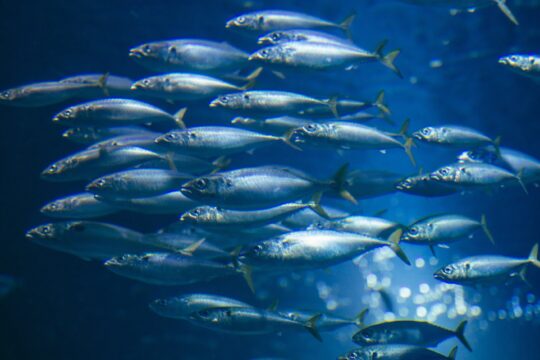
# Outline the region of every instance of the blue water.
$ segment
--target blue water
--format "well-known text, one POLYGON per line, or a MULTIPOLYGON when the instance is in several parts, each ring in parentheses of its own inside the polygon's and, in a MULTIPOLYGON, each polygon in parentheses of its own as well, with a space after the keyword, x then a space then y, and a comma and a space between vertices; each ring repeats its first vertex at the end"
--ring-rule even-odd
MULTIPOLYGON (((41 108, 0 108, 1 119, 2 187, 0 273, 14 276, 19 284, 10 295, 0 300, 0 359, 250 359, 258 357, 276 357, 290 359, 332 359, 356 346, 350 340, 354 328, 323 334, 324 342, 320 344, 307 333, 242 337, 210 332, 184 322, 157 317, 146 306, 152 299, 191 292, 208 292, 230 296, 265 308, 277 298, 281 307, 333 311, 343 316, 353 316, 361 309, 372 304, 368 324, 386 316, 371 288, 385 283, 397 307, 405 309, 406 317, 419 318, 442 298, 431 301, 413 298, 429 285, 430 295, 438 284, 431 275, 442 264, 467 255, 493 253, 524 257, 538 240, 539 189, 531 185, 527 196, 517 186, 487 194, 482 192, 432 199, 396 194, 361 201, 358 209, 369 215, 386 208, 385 217, 405 224, 432 213, 455 212, 478 218, 484 212, 497 242, 495 249, 480 232, 471 240, 452 244, 452 249, 438 249, 438 264, 434 264, 428 249, 404 245, 404 249, 416 265, 408 268, 395 259, 376 261, 377 255, 368 255, 356 265, 351 261, 325 271, 256 278, 257 296, 252 295, 240 277, 182 288, 165 288, 138 283, 115 275, 98 264, 30 244, 24 237, 24 231, 48 220, 37 211, 46 201, 80 191, 81 183, 44 183, 38 174, 50 163, 80 148, 59 137, 63 129, 50 123, 51 116, 69 104, 65 103, 41 108), (410 288, 412 297, 399 300, 400 288, 410 288)), ((402 80, 379 64, 362 65, 358 70, 339 74, 296 74, 282 81, 265 72, 257 88, 282 89, 323 97, 333 95, 370 100, 383 88, 397 124, 410 117, 413 129, 434 124, 456 123, 471 126, 491 136, 502 136, 502 144, 540 158, 540 109, 540 84, 509 71, 497 63, 498 57, 511 52, 537 52, 540 41, 540 4, 532 1, 508 1, 522 25, 515 27, 494 7, 451 17, 447 10, 412 7, 392 1, 253 1, 253 9, 278 8, 302 11, 338 21, 355 9, 359 15, 352 29, 355 43, 372 50, 382 39, 389 39, 388 49, 399 48, 403 51, 396 62, 406 77, 402 80), (442 60, 442 67, 430 68, 431 60, 442 60)), ((2 50, 0 89, 88 72, 108 72, 136 79, 151 74, 127 58, 128 49, 143 42, 173 38, 196 37, 227 41, 246 50, 255 50, 252 40, 224 30, 224 21, 246 10, 242 1, 51 1, 41 2, 24 0, 0 4, 0 31, 2 50)), ((466 334, 475 352, 470 353, 460 346, 457 359, 539 358, 540 312, 538 303, 540 276, 538 269, 530 269, 528 276, 532 289, 518 283, 493 289, 465 290, 466 315, 449 312, 437 316, 436 323, 453 328, 465 317, 471 317, 466 334)), ((234 158, 234 167, 274 163, 293 165, 320 177, 329 176, 341 163, 350 162, 353 169, 385 169, 409 175, 416 172, 402 151, 349 153, 342 156, 328 151, 308 151, 297 153, 282 146, 258 150, 255 156, 243 155, 234 158)), ((176 216, 135 216, 123 213, 106 220, 149 233, 174 221, 176 216)), ((414 150, 419 166, 429 170, 452 161, 456 153, 423 145, 414 150)), ((186 120, 189 125, 221 123, 231 118, 229 114, 194 108, 186 120)), ((446 354, 458 341, 450 339, 437 349, 446 354)), ((453 290, 447 311, 457 307, 453 290)), ((168 103, 155 102, 170 111, 176 110, 168 103)), ((375 126, 391 130, 387 124, 373 122, 375 126)))

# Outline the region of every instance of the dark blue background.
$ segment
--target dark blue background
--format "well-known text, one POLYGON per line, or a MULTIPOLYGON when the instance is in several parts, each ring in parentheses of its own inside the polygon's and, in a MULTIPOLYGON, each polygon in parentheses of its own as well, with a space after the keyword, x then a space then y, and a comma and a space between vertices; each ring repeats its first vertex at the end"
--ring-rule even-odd
MULTIPOLYGON (((185 289, 161 288, 136 283, 116 276, 95 264, 29 244, 23 236, 27 229, 47 220, 37 210, 48 200, 80 190, 82 184, 52 184, 39 181, 39 172, 49 163, 78 148, 59 137, 62 129, 51 124, 50 117, 64 105, 32 109, 1 107, 1 231, 0 272, 15 275, 22 283, 15 293, 0 302, 0 359, 247 359, 251 357, 277 355, 293 359, 329 359, 353 346, 328 336, 322 345, 304 334, 258 337, 234 337, 205 331, 181 322, 157 317, 146 308, 151 299, 194 290, 226 294, 263 306, 278 298, 285 306, 324 309, 313 284, 293 290, 275 287, 272 281, 265 281, 266 302, 253 298, 240 278, 185 289)), ((335 94, 371 100, 379 89, 385 89, 396 122, 411 116, 413 129, 430 124, 457 123, 471 126, 493 136, 502 135, 503 144, 539 157, 540 83, 516 75, 496 63, 499 56, 512 52, 535 52, 540 44, 540 4, 508 1, 522 25, 515 27, 494 7, 471 14, 449 15, 447 10, 418 8, 391 1, 334 1, 253 1, 255 8, 283 8, 303 11, 330 19, 342 19, 354 9, 359 13, 352 29, 356 43, 371 50, 383 39, 390 39, 389 49, 395 47, 403 49, 397 63, 407 78, 403 81, 378 64, 362 66, 358 71, 337 75, 291 75, 284 83, 265 73, 260 87, 282 88, 322 96, 335 94), (428 65, 432 59, 441 59, 444 66, 434 69, 428 65)), ((128 49, 143 42, 180 37, 200 37, 228 41, 248 50, 254 49, 251 40, 224 31, 225 20, 244 11, 241 1, 46 1, 2 1, 0 5, 0 42, 1 48, 0 89, 87 72, 106 72, 138 78, 149 74, 127 58, 128 49)), ((539 238, 538 216, 540 207, 538 188, 531 187, 528 197, 515 187, 489 195, 483 193, 439 199, 422 199, 401 194, 362 202, 361 207, 369 212, 389 207, 388 217, 406 223, 433 212, 454 211, 474 216, 486 213, 498 243, 495 250, 482 238, 458 244, 450 251, 440 250, 443 261, 457 255, 492 252, 524 257, 539 238)), ((471 334, 475 354, 461 350, 458 359, 538 358, 540 351, 538 321, 508 320, 491 323, 487 331, 471 334)), ((359 153, 342 158, 332 153, 321 162, 321 152, 294 153, 281 149, 259 151, 255 157, 241 157, 235 165, 269 162, 288 162, 322 177, 330 173, 348 158, 355 168, 390 169, 405 173, 415 172, 400 151, 391 154, 359 153), (287 161, 275 154, 276 150, 289 155, 287 161)), ((351 264, 343 264, 331 274, 316 272, 314 276, 342 286, 341 293, 352 297, 352 303, 340 311, 352 315, 358 308, 356 297, 364 281, 351 264)), ((110 219, 142 231, 151 231, 173 221, 174 217, 136 218, 123 214, 110 219)), ((421 146, 416 152, 420 165, 427 169, 452 161, 454 153, 421 146)), ((218 122, 227 116, 200 113, 188 118, 188 123, 218 122)), ((429 269, 409 271, 412 283, 432 276, 429 269)), ((511 290, 484 306, 497 310, 511 295, 511 290)), ((406 248, 411 257, 429 255, 424 249, 406 248)), ((538 285, 538 270, 530 269, 531 281, 538 285)))

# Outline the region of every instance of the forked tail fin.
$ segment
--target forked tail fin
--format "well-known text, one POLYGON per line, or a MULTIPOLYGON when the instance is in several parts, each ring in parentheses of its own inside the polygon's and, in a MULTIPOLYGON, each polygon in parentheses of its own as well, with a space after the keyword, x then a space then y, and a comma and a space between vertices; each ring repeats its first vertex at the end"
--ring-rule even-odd
POLYGON ((345 18, 339 25, 339 26, 344 32, 348 38, 348 39, 352 40, 352 35, 350 29, 351 26, 357 15, 356 12, 353 11, 350 15, 345 18))
POLYGON ((402 231, 403 233, 402 229, 397 229, 396 231, 392 233, 388 239, 390 247, 399 258, 406 264, 410 266, 412 264, 411 263, 407 256, 402 249, 399 244, 401 239, 402 231))
POLYGON ((467 323, 468 323, 467 320, 463 320, 458 326, 455 331, 455 335, 462 343, 468 350, 472 352, 472 348, 466 339, 464 333, 467 323))
POLYGON ((340 196, 346 200, 354 204, 358 204, 357 200, 354 197, 346 188, 347 181, 346 180, 349 164, 347 163, 340 167, 333 177, 332 182, 340 196))
POLYGON ((305 325, 304 325, 307 330, 320 342, 324 341, 323 340, 317 328, 317 323, 319 319, 320 319, 322 315, 321 314, 317 314, 306 321, 305 325))
POLYGON ((509 20, 516 25, 519 25, 519 23, 517 19, 513 14, 509 7, 506 4, 506 0, 494 0, 498 7, 509 20))
POLYGON ((481 219, 481 225, 484 232, 493 245, 495 245, 495 242, 493 237, 488 227, 486 216, 485 214, 482 214, 481 219))

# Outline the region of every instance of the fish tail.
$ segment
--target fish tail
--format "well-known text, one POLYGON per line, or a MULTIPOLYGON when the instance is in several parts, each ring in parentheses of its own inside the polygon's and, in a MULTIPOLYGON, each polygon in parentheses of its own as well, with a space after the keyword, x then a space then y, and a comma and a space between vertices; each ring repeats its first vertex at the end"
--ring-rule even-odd
POLYGON ((391 52, 385 55, 383 53, 384 48, 389 41, 385 40, 379 44, 375 51, 375 54, 382 64, 389 68, 394 72, 401 78, 403 78, 401 71, 395 66, 394 62, 396 58, 397 58, 401 51, 398 49, 391 52))
POLYGON ((109 90, 108 90, 107 86, 107 82, 110 75, 110 73, 109 72, 105 72, 98 80, 98 86, 102 89, 105 96, 110 96, 109 90))
POLYGON ((408 137, 407 133, 408 133, 410 125, 410 120, 408 117, 403 123, 398 134, 400 136, 404 138, 405 139, 409 138, 408 137))
POLYGON ((350 28, 357 15, 358 14, 354 11, 344 19, 339 25, 339 26, 344 32, 349 40, 352 40, 352 34, 350 30, 350 28))
POLYGON ((178 251, 180 253, 187 256, 192 256, 195 251, 204 243, 206 239, 204 238, 201 239, 182 249, 178 251))
POLYGON ((403 147, 413 166, 416 166, 416 162, 414 156, 412 152, 412 147, 414 146, 414 142, 412 138, 408 137, 403 145, 403 147))
POLYGON ((243 90, 247 90, 253 87, 256 83, 256 81, 258 77, 262 72, 263 71, 263 67, 258 67, 244 79, 247 83, 238 89, 243 90))
POLYGON ((488 227, 486 216, 485 214, 482 214, 481 219, 481 225, 484 232, 492 244, 495 245, 494 237, 493 236, 490 231, 488 227))
POLYGON ((529 194, 525 184, 523 181, 523 176, 524 168, 522 168, 515 176, 516 179, 519 183, 525 193, 526 194, 528 195, 529 194))
POLYGON ((331 182, 336 188, 340 196, 346 200, 356 205, 358 204, 357 200, 354 197, 346 188, 346 181, 349 165, 348 163, 340 167, 334 175, 331 182))
POLYGON ((455 331, 455 335, 460 341, 468 350, 472 352, 472 348, 465 337, 464 333, 466 326, 468 322, 467 320, 463 320, 458 326, 455 331))
POLYGON ((337 109, 338 99, 338 97, 336 96, 332 96, 328 99, 323 101, 330 109, 330 110, 334 116, 334 117, 338 118, 340 117, 337 109))
POLYGON ((238 261, 238 257, 243 247, 239 246, 233 250, 230 254, 232 258, 232 264, 234 268, 237 271, 241 273, 249 288, 255 295, 255 289, 252 274, 252 269, 250 266, 243 264, 238 261))
POLYGON ((385 115, 385 121, 387 116, 391 114, 390 110, 384 102, 385 94, 384 90, 381 90, 378 94, 373 106, 377 108, 381 113, 385 115))
POLYGON ((320 216, 326 219, 331 219, 330 217, 320 204, 323 192, 316 192, 312 197, 311 201, 307 204, 312 211, 313 211, 320 216))
POLYGON ((179 128, 183 129, 187 128, 186 127, 184 120, 183 120, 187 111, 187 107, 184 107, 176 112, 173 116, 175 122, 179 128))
POLYGON ((229 157, 224 156, 220 156, 222 157, 219 157, 212 162, 212 165, 216 168, 210 173, 215 173, 224 169, 230 165, 232 161, 229 157))
POLYGON ((493 146, 495 147, 495 151, 498 158, 501 158, 500 148, 501 140, 501 136, 497 136, 493 141, 493 146))
POLYGON ((174 154, 171 152, 170 152, 166 154, 164 158, 167 163, 167 164, 170 169, 174 171, 178 171, 177 167, 174 161, 173 156, 174 154))
POLYGON ((448 360, 455 360, 456 358, 458 347, 456 346, 454 346, 451 350, 448 356, 448 360))
POLYGON ((539 247, 538 243, 536 243, 531 250, 531 251, 528 258, 529 262, 530 262, 535 266, 540 268, 540 262, 538 259, 538 251, 539 247))
POLYGON ((361 328, 364 324, 365 317, 369 310, 370 309, 366 308, 362 310, 354 317, 354 319, 353 320, 355 325, 361 328))
POLYGON ((305 327, 310 333, 312 335, 320 342, 322 342, 323 341, 321 336, 317 328, 317 323, 320 318, 321 318, 322 314, 317 314, 315 315, 309 319, 308 319, 304 325, 305 327))
POLYGON ((503 13, 510 21, 516 25, 519 25, 519 22, 510 9, 506 4, 506 0, 494 0, 499 8, 503 13))
POLYGON ((303 149, 291 141, 291 138, 294 133, 295 128, 294 130, 294 128, 289 130, 281 137, 278 138, 285 143, 285 144, 298 151, 303 151, 303 149))
POLYGON ((391 248, 398 257, 405 263, 410 266, 411 262, 410 261, 405 253, 399 245, 403 231, 402 229, 398 229, 392 233, 389 237, 388 240, 390 244, 389 244, 391 248))

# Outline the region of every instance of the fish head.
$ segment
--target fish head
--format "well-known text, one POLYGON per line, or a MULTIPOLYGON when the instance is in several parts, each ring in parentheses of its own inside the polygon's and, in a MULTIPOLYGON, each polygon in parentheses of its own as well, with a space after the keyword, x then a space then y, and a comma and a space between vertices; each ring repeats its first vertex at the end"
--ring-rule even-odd
POLYGON ((230 94, 222 95, 218 97, 211 102, 209 106, 212 107, 221 107, 231 109, 238 109, 242 107, 242 104, 250 99, 248 93, 242 94, 230 94))
POLYGON ((292 130, 290 137, 290 141, 295 144, 301 144, 305 143, 309 140, 318 139, 316 138, 322 139, 326 138, 328 131, 327 127, 325 125, 316 123, 310 123, 302 127, 292 130))
POLYGON ((442 182, 454 182, 458 174, 457 175, 458 171, 459 170, 454 167, 450 166, 446 166, 441 168, 430 174, 430 179, 435 181, 442 182))
POLYGON ((121 185, 122 178, 113 174, 99 178, 93 181, 86 186, 86 191, 90 192, 94 194, 101 195, 112 191, 121 185))
POLYGON ((130 89, 134 91, 154 91, 159 90, 163 87, 160 86, 161 84, 156 77, 152 77, 154 78, 147 78, 140 80, 137 81, 133 83, 130 89))
POLYGON ((39 242, 41 240, 50 240, 58 238, 62 232, 63 223, 51 223, 47 224, 44 224, 33 228, 26 232, 25 237, 30 240, 39 242))
POLYGON ((200 177, 192 180, 184 184, 181 189, 182 194, 190 198, 195 200, 208 201, 213 199, 217 197, 219 189, 219 183, 220 179, 219 176, 208 176, 206 177, 200 177))
POLYGON ((156 42, 154 43, 147 43, 134 47, 129 50, 129 57, 136 59, 151 58, 159 58, 162 48, 166 45, 163 43, 156 42))
POLYGON ((431 234, 433 231, 433 223, 418 223, 412 225, 408 227, 402 235, 401 240, 403 241, 418 242, 423 241, 427 241, 431 238, 431 234))
POLYGON ((515 54, 515 55, 506 56, 499 59, 499 63, 503 65, 507 66, 514 70, 517 70, 527 72, 531 71, 535 66, 540 64, 540 59, 534 56, 526 55, 519 55, 515 54))
POLYGON ((107 268, 111 270, 132 269, 143 269, 152 266, 152 264, 157 263, 162 259, 165 254, 154 253, 148 253, 139 255, 129 254, 125 254, 121 256, 114 257, 106 261, 104 264, 107 268))
POLYGON ((165 316, 172 315, 176 317, 180 313, 184 311, 188 310, 189 303, 187 299, 183 297, 175 297, 173 298, 157 299, 149 303, 149 308, 154 312, 160 315, 165 316))
POLYGON ((6 102, 14 100, 16 97, 16 93, 15 89, 6 89, 8 90, 1 91, 0 94, 0 101, 2 102, 6 102))
POLYGON ((370 348, 365 347, 363 348, 359 348, 351 351, 346 354, 345 355, 338 358, 340 360, 377 360, 380 358, 382 358, 377 351, 373 350, 370 348))
POLYGON ((459 262, 447 265, 438 270, 434 274, 434 278, 440 281, 448 283, 459 283, 467 279, 469 271, 471 267, 470 262, 466 261, 459 262))
POLYGON ((75 142, 82 143, 86 143, 98 140, 98 135, 96 129, 90 128, 83 128, 77 127, 75 128, 70 128, 65 131, 62 135, 62 137, 75 142))
POLYGON ((196 224, 205 223, 213 223, 218 219, 217 214, 218 216, 218 209, 214 207, 208 206, 199 206, 189 211, 184 213, 179 219, 183 222, 196 224))
POLYGON ((253 61, 259 61, 271 63, 282 63, 284 58, 284 49, 280 46, 269 46, 271 47, 266 47, 259 50, 253 53, 249 56, 248 60, 253 61))
POLYGON ((235 125, 239 125, 243 127, 252 128, 260 128, 264 126, 264 120, 262 120, 246 117, 235 117, 231 122, 231 124, 235 125))
POLYGON ((190 140, 195 137, 195 133, 193 131, 183 130, 173 130, 162 135, 156 138, 154 142, 159 145, 167 146, 187 146, 190 140))
POLYGON ((438 134, 437 130, 433 127, 425 127, 415 132, 413 132, 412 137, 413 137, 421 141, 428 142, 436 142, 438 139, 438 134))
POLYGON ((252 31, 256 31, 261 29, 264 24, 264 16, 257 14, 245 14, 234 18, 228 21, 227 22, 225 27, 233 29, 244 29, 252 31))
POLYGON ((263 265, 266 259, 279 257, 280 251, 279 246, 276 246, 275 241, 271 240, 264 240, 266 241, 261 241, 248 247, 239 254, 238 259, 239 262, 244 264, 251 265, 263 265))
POLYGON ((61 178, 65 176, 73 169, 77 168, 80 162, 77 156, 74 156, 69 158, 61 160, 52 164, 42 171, 40 175, 41 179, 53 181, 61 178))
POLYGON ((280 31, 274 31, 263 36, 259 37, 258 42, 259 45, 274 45, 279 43, 293 40, 291 36, 286 32, 280 31))
POLYGON ((218 324, 222 323, 226 321, 232 317, 232 308, 209 308, 192 313, 189 318, 193 321, 205 324, 218 324))
POLYGON ((66 109, 58 113, 53 117, 52 121, 58 123, 68 123, 77 117, 78 113, 80 112, 80 108, 76 106, 74 106, 66 109))
POLYGON ((41 213, 45 215, 54 215, 69 210, 73 208, 73 201, 66 199, 60 199, 48 203, 48 204, 44 205, 40 210, 41 213))

